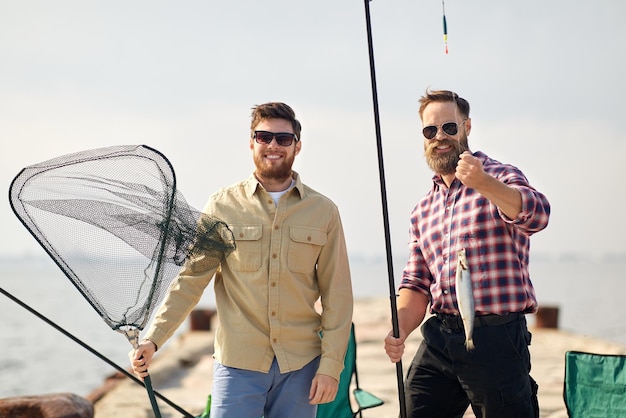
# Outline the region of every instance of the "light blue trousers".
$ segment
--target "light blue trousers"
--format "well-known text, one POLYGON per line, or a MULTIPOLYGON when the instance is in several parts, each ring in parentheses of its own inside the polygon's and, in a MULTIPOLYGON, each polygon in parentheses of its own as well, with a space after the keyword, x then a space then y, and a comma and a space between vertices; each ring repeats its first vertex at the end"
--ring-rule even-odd
POLYGON ((246 370, 223 366, 217 362, 214 363, 211 410, 211 418, 316 418, 317 405, 309 404, 309 394, 312 381, 319 364, 319 356, 300 370, 281 374, 275 358, 268 373, 246 370))

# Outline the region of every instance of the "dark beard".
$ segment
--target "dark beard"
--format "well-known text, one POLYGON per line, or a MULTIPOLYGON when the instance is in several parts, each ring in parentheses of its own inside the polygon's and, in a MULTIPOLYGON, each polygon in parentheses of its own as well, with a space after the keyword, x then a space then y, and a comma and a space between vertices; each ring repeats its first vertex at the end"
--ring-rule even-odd
POLYGON ((461 154, 466 151, 469 151, 467 136, 464 135, 459 141, 448 140, 438 141, 430 141, 425 144, 425 150, 424 152, 428 166, 437 174, 444 175, 454 174, 461 154), (444 155, 438 155, 435 150, 438 145, 450 145, 454 148, 450 152, 444 155))

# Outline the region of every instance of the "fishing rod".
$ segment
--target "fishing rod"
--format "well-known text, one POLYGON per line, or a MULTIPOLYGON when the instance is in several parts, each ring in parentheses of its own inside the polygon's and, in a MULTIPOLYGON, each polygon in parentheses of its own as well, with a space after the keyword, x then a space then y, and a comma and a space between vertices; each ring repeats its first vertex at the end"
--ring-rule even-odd
MULTIPOLYGON (((0 286, 0 292, 19 305, 30 312, 86 349, 96 356, 110 365, 123 374, 131 379, 136 383, 142 386, 146 385, 138 378, 126 370, 73 335, 43 315, 2 288, 0 286)), ((173 402, 156 391, 153 392, 157 397, 182 414, 186 418, 194 418, 194 415, 192 415, 173 402)))
MULTIPOLYGON (((385 239, 389 286, 389 294, 390 298, 393 335, 397 338, 399 337, 399 330, 392 257, 389 221, 387 202, 381 134, 378 101, 375 70, 373 47, 371 23, 369 3, 372 0, 364 0, 366 20, 368 44, 370 69, 375 125, 376 138, 378 155, 379 174, 385 239)), ((400 418, 406 418, 406 400, 405 400, 402 362, 400 359, 396 364, 396 368, 400 413, 400 418)))

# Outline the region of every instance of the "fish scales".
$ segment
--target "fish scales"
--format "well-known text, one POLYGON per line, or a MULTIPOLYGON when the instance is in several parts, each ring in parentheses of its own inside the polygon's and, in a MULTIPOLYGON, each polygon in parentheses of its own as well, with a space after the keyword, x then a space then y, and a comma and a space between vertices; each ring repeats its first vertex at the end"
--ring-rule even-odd
POLYGON ((465 249, 461 249, 458 253, 456 276, 456 294, 458 306, 466 336, 465 343, 466 349, 469 351, 475 348, 473 340, 473 332, 475 316, 475 306, 473 294, 473 288, 470 275, 470 272, 465 249))

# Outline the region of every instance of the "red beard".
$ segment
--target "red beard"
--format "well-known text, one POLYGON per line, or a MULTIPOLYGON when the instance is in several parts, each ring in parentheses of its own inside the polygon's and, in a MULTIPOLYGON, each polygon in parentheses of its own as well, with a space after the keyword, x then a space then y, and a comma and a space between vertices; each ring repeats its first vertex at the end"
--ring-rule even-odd
POLYGON ((269 164, 263 157, 263 155, 255 154, 254 156, 254 160, 256 168, 256 172, 258 176, 264 179, 281 181, 291 177, 292 173, 292 167, 295 157, 294 155, 285 155, 285 157, 280 164, 269 164))

